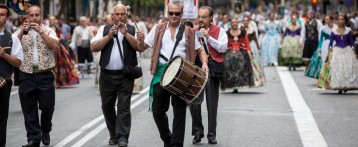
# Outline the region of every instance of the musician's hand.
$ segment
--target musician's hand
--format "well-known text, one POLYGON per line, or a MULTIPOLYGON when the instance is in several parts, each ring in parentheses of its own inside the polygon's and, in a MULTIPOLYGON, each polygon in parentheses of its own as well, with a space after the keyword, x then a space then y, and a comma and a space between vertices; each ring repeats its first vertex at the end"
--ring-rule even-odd
POLYGON ((144 37, 145 37, 143 32, 141 31, 137 31, 137 40, 141 42, 144 41, 144 37))
POLYGON ((117 26, 112 26, 110 30, 109 31, 108 36, 111 38, 113 38, 114 33, 117 31, 117 26))
POLYGON ((126 35, 127 31, 127 30, 124 23, 120 22, 118 24, 118 28, 123 35, 126 35))
POLYGON ((21 29, 21 33, 26 29, 29 27, 29 22, 28 21, 24 21, 24 22, 21 28, 19 29, 21 29))
POLYGON ((209 36, 208 31, 204 28, 202 28, 198 31, 201 32, 204 36, 208 41, 209 36))
POLYGON ((202 68, 205 72, 209 72, 209 69, 207 63, 203 63, 205 64, 202 64, 202 68))
POLYGON ((31 28, 32 28, 38 33, 40 33, 41 29, 40 25, 37 23, 30 23, 31 28))

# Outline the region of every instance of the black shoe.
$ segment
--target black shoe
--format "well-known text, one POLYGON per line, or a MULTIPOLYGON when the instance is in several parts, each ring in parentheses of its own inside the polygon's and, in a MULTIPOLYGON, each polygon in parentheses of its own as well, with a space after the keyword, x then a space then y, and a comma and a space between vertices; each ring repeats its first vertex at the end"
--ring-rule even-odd
POLYGON ((291 71, 291 67, 289 67, 288 70, 291 71))
POLYGON ((129 144, 125 141, 122 140, 118 142, 118 147, 127 147, 128 145, 129 144))
POLYGON ((29 143, 25 145, 22 145, 22 147, 40 147, 40 143, 35 143, 37 142, 30 140, 32 141, 27 142, 29 143))
POLYGON ((116 139, 117 138, 110 138, 109 143, 107 144, 112 145, 117 145, 118 143, 116 139))
POLYGON ((342 94, 342 90, 340 90, 339 89, 338 94, 342 94))
POLYGON ((234 93, 238 93, 238 89, 234 89, 233 92, 234 93))
POLYGON ((45 145, 49 145, 50 143, 50 134, 48 133, 42 133, 42 143, 45 145))
POLYGON ((194 139, 193 137, 193 142, 191 143, 196 144, 201 142, 201 137, 199 135, 195 135, 194 139))
POLYGON ((296 71, 296 69, 297 68, 293 67, 293 71, 296 71))
POLYGON ((217 143, 216 139, 208 139, 208 143, 211 144, 217 144, 217 143))

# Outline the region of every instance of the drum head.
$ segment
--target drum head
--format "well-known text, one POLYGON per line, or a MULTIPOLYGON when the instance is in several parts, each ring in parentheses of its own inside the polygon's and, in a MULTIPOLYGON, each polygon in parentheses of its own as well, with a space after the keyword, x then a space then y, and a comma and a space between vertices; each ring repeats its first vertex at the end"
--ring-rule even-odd
POLYGON ((180 69, 182 60, 182 58, 173 58, 175 59, 171 62, 169 64, 166 70, 163 75, 162 80, 162 86, 166 86, 173 80, 180 69))

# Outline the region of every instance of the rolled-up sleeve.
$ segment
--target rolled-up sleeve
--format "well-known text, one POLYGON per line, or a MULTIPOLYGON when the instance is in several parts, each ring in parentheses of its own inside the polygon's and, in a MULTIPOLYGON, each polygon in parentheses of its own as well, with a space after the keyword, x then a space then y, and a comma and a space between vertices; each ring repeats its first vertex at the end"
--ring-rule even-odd
POLYGON ((96 36, 92 38, 91 43, 92 43, 101 39, 105 36, 103 36, 104 29, 104 25, 102 25, 98 30, 96 35, 94 35, 96 36))
POLYGON ((24 58, 22 46, 20 41, 17 36, 18 35, 12 34, 12 39, 13 43, 12 44, 11 55, 17 58, 18 59, 22 62, 24 58))
POLYGON ((208 40, 208 43, 217 51, 221 53, 225 53, 227 49, 228 39, 227 35, 223 28, 220 28, 220 32, 219 35, 218 40, 215 39, 210 36, 208 40))
POLYGON ((52 38, 57 40, 58 42, 59 40, 59 39, 56 34, 54 30, 52 30, 49 32, 49 36, 52 38))
POLYGON ((154 45, 154 40, 155 34, 157 27, 157 25, 155 25, 151 30, 147 36, 146 36, 144 41, 148 46, 152 48, 154 45))

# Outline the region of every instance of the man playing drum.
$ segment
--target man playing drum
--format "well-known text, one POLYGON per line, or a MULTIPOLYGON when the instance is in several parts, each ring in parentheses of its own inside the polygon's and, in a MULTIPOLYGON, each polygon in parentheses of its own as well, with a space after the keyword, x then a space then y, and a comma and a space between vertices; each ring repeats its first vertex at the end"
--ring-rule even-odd
POLYGON ((159 24, 153 28, 145 39, 142 32, 138 32, 137 36, 138 38, 138 46, 139 50, 144 50, 149 47, 153 47, 153 52, 151 64, 151 73, 154 75, 152 80, 150 94, 152 104, 150 108, 153 112, 153 116, 161 137, 164 143, 164 146, 170 146, 181 147, 183 146, 185 130, 186 108, 186 102, 182 100, 177 96, 174 95, 162 87, 159 82, 165 68, 170 59, 172 52, 174 56, 180 56, 191 62, 195 62, 195 53, 199 56, 203 64, 202 67, 204 71, 208 72, 207 60, 207 56, 204 50, 202 49, 199 41, 193 30, 189 27, 184 27, 181 23, 180 24, 183 12, 183 3, 180 1, 171 1, 168 7, 168 13, 169 19, 168 23, 159 24), (170 101, 170 97, 172 97, 172 103, 174 116, 173 125, 173 132, 170 131, 169 126, 168 118, 166 114, 169 108, 170 101), (181 32, 185 33, 174 51, 174 45, 176 41, 176 36, 181 32))

